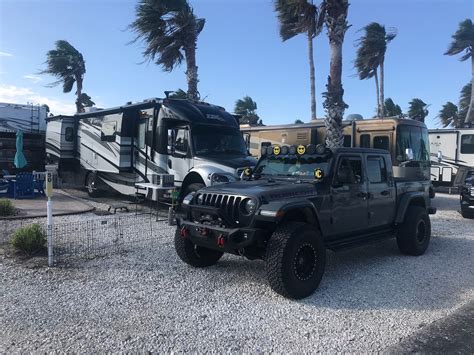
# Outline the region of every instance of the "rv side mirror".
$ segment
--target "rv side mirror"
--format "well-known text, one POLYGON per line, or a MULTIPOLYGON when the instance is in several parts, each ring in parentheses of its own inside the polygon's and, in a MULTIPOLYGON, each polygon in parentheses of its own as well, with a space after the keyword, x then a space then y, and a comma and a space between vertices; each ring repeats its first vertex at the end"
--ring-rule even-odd
POLYGON ((412 148, 406 148, 405 151, 405 153, 407 160, 412 161, 414 159, 414 155, 413 150, 412 148))
POLYGON ((437 159, 439 163, 442 162, 443 156, 442 151, 438 151, 437 155, 437 159))

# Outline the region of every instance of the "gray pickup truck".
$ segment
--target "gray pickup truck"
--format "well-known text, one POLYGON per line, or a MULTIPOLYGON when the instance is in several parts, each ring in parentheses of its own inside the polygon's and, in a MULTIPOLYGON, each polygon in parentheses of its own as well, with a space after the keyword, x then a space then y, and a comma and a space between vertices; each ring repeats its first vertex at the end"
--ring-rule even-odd
POLYGON ((393 177, 390 153, 384 150, 356 148, 342 148, 330 150, 322 146, 303 146, 281 146, 269 147, 254 169, 246 169, 242 181, 207 187, 183 197, 182 212, 178 215, 175 239, 175 248, 178 255, 184 262, 195 267, 203 267, 215 264, 225 252, 244 256, 250 259, 264 259, 269 283, 273 290, 286 297, 298 299, 306 297, 313 293, 319 284, 324 272, 326 260, 326 249, 337 250, 377 241, 387 237, 395 237, 401 253, 412 255, 422 255, 430 242, 431 228, 429 215, 437 211, 430 206, 429 190, 430 180, 400 180, 393 177))

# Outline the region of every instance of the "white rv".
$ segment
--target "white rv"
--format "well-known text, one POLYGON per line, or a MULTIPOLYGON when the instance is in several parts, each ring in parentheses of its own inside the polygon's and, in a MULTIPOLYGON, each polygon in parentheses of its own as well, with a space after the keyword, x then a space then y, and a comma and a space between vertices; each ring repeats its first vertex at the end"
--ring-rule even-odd
POLYGON ((429 135, 431 158, 431 177, 434 185, 439 185, 452 186, 459 168, 463 166, 468 167, 474 167, 474 128, 463 128, 459 129, 435 129, 429 130, 429 135))
POLYGON ((58 162, 59 176, 64 180, 85 186, 92 196, 102 182, 120 193, 129 195, 135 193, 137 183, 154 183, 161 174, 174 174, 175 183, 184 194, 215 182, 225 182, 237 179, 243 169, 256 164, 256 160, 249 156, 236 119, 221 107, 201 102, 175 99, 152 99, 144 102, 69 116, 58 116, 49 118, 46 135, 46 151, 48 159, 58 162))

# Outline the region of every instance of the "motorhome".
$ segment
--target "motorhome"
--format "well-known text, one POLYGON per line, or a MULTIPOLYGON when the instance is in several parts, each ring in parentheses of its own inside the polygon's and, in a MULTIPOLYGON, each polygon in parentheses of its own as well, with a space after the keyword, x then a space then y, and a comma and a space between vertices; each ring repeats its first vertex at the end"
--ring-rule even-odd
POLYGON ((46 151, 48 159, 57 162, 60 177, 68 182, 86 186, 88 191, 92 195, 97 191, 99 184, 103 183, 121 193, 130 195, 135 193, 137 183, 155 183, 160 176, 173 175, 175 184, 183 194, 217 182, 225 182, 237 179, 245 168, 256 164, 256 160, 249 156, 236 119, 221 107, 202 102, 165 98, 167 99, 152 99, 138 103, 132 103, 119 107, 77 114, 73 116, 56 116, 48 119, 46 138, 46 151))
MULTIPOLYGON (((382 119, 350 120, 343 121, 344 147, 376 148, 391 151, 394 176, 400 178, 421 178, 430 179, 430 153, 428 141, 428 131, 425 124, 414 120, 395 118, 386 118, 382 119)), ((272 126, 255 126, 241 125, 242 132, 252 155, 259 156, 262 147, 278 144, 289 145, 325 144, 326 130, 323 120, 315 120, 310 123, 272 126)))
POLYGON ((0 170, 5 170, 13 173, 17 170, 13 163, 16 151, 16 134, 19 130, 23 132, 23 152, 28 163, 25 169, 42 171, 44 168, 45 135, 47 110, 45 106, 29 104, 0 103, 0 170))
POLYGON ((453 186, 459 167, 474 167, 474 128, 461 128, 459 129, 433 129, 429 130, 429 134, 431 157, 431 172, 432 180, 435 185, 446 186, 453 186))

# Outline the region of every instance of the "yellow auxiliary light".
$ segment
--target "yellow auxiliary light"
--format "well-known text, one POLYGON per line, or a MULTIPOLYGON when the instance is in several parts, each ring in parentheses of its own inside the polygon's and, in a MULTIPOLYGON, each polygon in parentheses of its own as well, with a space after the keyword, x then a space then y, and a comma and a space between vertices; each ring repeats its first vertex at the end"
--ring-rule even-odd
POLYGON ((314 175, 315 179, 321 180, 324 176, 324 171, 322 169, 318 168, 314 170, 314 175))
POLYGON ((274 146, 273 149, 273 154, 275 155, 279 155, 281 150, 280 146, 274 146))
POLYGON ((301 155, 303 155, 304 154, 306 150, 305 146, 301 145, 300 144, 297 148, 297 153, 301 155))

